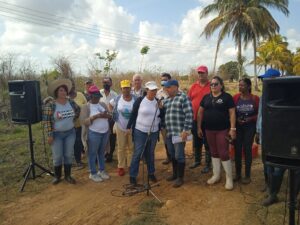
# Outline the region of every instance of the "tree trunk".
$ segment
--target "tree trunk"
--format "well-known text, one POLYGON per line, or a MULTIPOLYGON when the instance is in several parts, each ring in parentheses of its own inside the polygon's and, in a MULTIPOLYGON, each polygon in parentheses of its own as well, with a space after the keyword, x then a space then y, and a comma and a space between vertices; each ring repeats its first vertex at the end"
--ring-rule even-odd
POLYGON ((242 46, 240 45, 242 45, 241 41, 242 43, 241 39, 241 35, 239 33, 238 42, 238 65, 239 79, 241 79, 242 75, 242 65, 243 67, 242 58, 242 46))
POLYGON ((257 50, 256 41, 256 36, 253 37, 253 41, 254 57, 254 87, 256 91, 260 90, 258 88, 257 73, 257 69, 256 54, 256 48, 257 50))

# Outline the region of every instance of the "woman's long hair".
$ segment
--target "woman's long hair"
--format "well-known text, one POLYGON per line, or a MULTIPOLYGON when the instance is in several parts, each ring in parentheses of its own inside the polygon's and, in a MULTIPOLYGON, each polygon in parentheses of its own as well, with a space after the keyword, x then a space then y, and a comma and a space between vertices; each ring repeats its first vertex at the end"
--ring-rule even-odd
POLYGON ((225 92, 225 88, 223 80, 220 76, 215 76, 211 79, 213 80, 214 79, 218 80, 219 84, 222 86, 221 91, 221 92, 225 92))

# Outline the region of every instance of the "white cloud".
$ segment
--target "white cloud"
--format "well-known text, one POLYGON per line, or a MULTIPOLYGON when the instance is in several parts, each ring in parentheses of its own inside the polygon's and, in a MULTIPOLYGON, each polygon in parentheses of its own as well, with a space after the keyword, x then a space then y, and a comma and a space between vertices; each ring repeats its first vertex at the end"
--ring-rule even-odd
MULTIPOLYGON (((104 53, 106 49, 117 50, 119 53, 116 62, 119 71, 138 70, 141 58, 140 50, 143 45, 150 45, 150 50, 144 60, 146 67, 158 71, 164 70, 167 71, 171 70, 188 71, 190 67, 195 67, 200 64, 204 64, 212 68, 216 44, 216 39, 213 37, 207 40, 204 36, 200 36, 207 22, 211 20, 212 16, 200 20, 199 15, 203 7, 198 7, 187 11, 180 24, 171 24, 174 28, 174 33, 167 37, 164 31, 169 29, 157 23, 152 23, 148 21, 138 21, 138 32, 134 36, 132 35, 134 28, 136 17, 128 12, 123 8, 119 6, 112 0, 103 0, 99 1, 89 0, 69 0, 65 1, 53 0, 38 1, 34 0, 23 0, 22 4, 27 7, 57 15, 64 18, 58 28, 49 29, 49 26, 38 26, 31 24, 7 21, 4 17, 5 22, 3 23, 4 29, 0 38, 0 49, 7 51, 12 51, 26 54, 30 54, 40 60, 42 65, 49 64, 49 58, 59 55, 65 55, 71 58, 76 71, 85 71, 87 66, 88 60, 97 52, 104 53), (83 31, 83 26, 93 26, 93 36, 85 35, 80 35, 64 29, 61 25, 65 22, 77 23, 81 22, 76 31, 83 31), (100 27, 100 37, 95 33, 100 27), (196 51, 186 51, 191 49, 196 51)), ((234 43, 230 41, 225 41, 221 47, 218 60, 219 65, 230 60, 236 60, 234 43)), ((202 0, 201 3, 211 3, 212 1, 206 0, 202 0)))
POLYGON ((300 47, 300 33, 295 29, 292 28, 287 30, 287 35, 286 33, 287 40, 289 44, 289 49, 293 51, 297 51, 295 50, 300 47))

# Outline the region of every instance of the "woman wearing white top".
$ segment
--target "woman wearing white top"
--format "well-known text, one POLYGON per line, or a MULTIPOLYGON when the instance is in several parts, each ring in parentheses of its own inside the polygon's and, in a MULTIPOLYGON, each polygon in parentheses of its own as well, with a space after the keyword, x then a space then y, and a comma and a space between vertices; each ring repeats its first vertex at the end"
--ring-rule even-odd
POLYGON ((83 125, 87 126, 88 154, 88 161, 90 172, 89 178, 96 182, 100 182, 104 180, 109 178, 108 174, 105 171, 105 163, 104 156, 105 146, 108 140, 109 134, 109 126, 108 119, 112 117, 108 112, 106 104, 99 101, 102 96, 98 88, 94 85, 89 88, 88 92, 90 95, 90 101, 85 105, 82 108, 80 117, 83 125), (97 158, 99 172, 97 173, 96 163, 97 158))
POLYGON ((145 86, 147 93, 145 97, 138 98, 134 104, 131 116, 127 125, 127 129, 132 129, 134 145, 134 151, 130 167, 130 183, 134 185, 137 183, 136 178, 138 174, 140 159, 144 156, 146 161, 149 179, 153 182, 156 182, 157 180, 154 174, 155 173, 154 158, 154 152, 155 148, 158 138, 159 134, 159 130, 161 119, 161 115, 163 114, 158 107, 158 102, 155 97, 157 92, 158 87, 154 81, 148 81, 145 86))

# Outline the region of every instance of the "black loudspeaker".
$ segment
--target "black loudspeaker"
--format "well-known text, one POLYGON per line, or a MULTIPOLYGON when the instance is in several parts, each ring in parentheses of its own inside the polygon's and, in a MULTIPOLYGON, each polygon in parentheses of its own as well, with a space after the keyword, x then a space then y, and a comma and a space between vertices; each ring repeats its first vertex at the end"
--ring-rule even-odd
POLYGON ((263 155, 265 158, 266 162, 285 166, 300 166, 300 77, 282 77, 276 78, 264 79, 263 84, 262 111, 262 145, 263 155))
POLYGON ((42 109, 40 89, 40 85, 39 81, 31 80, 15 80, 13 81, 8 81, 9 94, 10 98, 11 106, 11 113, 12 121, 16 123, 27 124, 33 124, 41 121, 42 117, 42 109))

